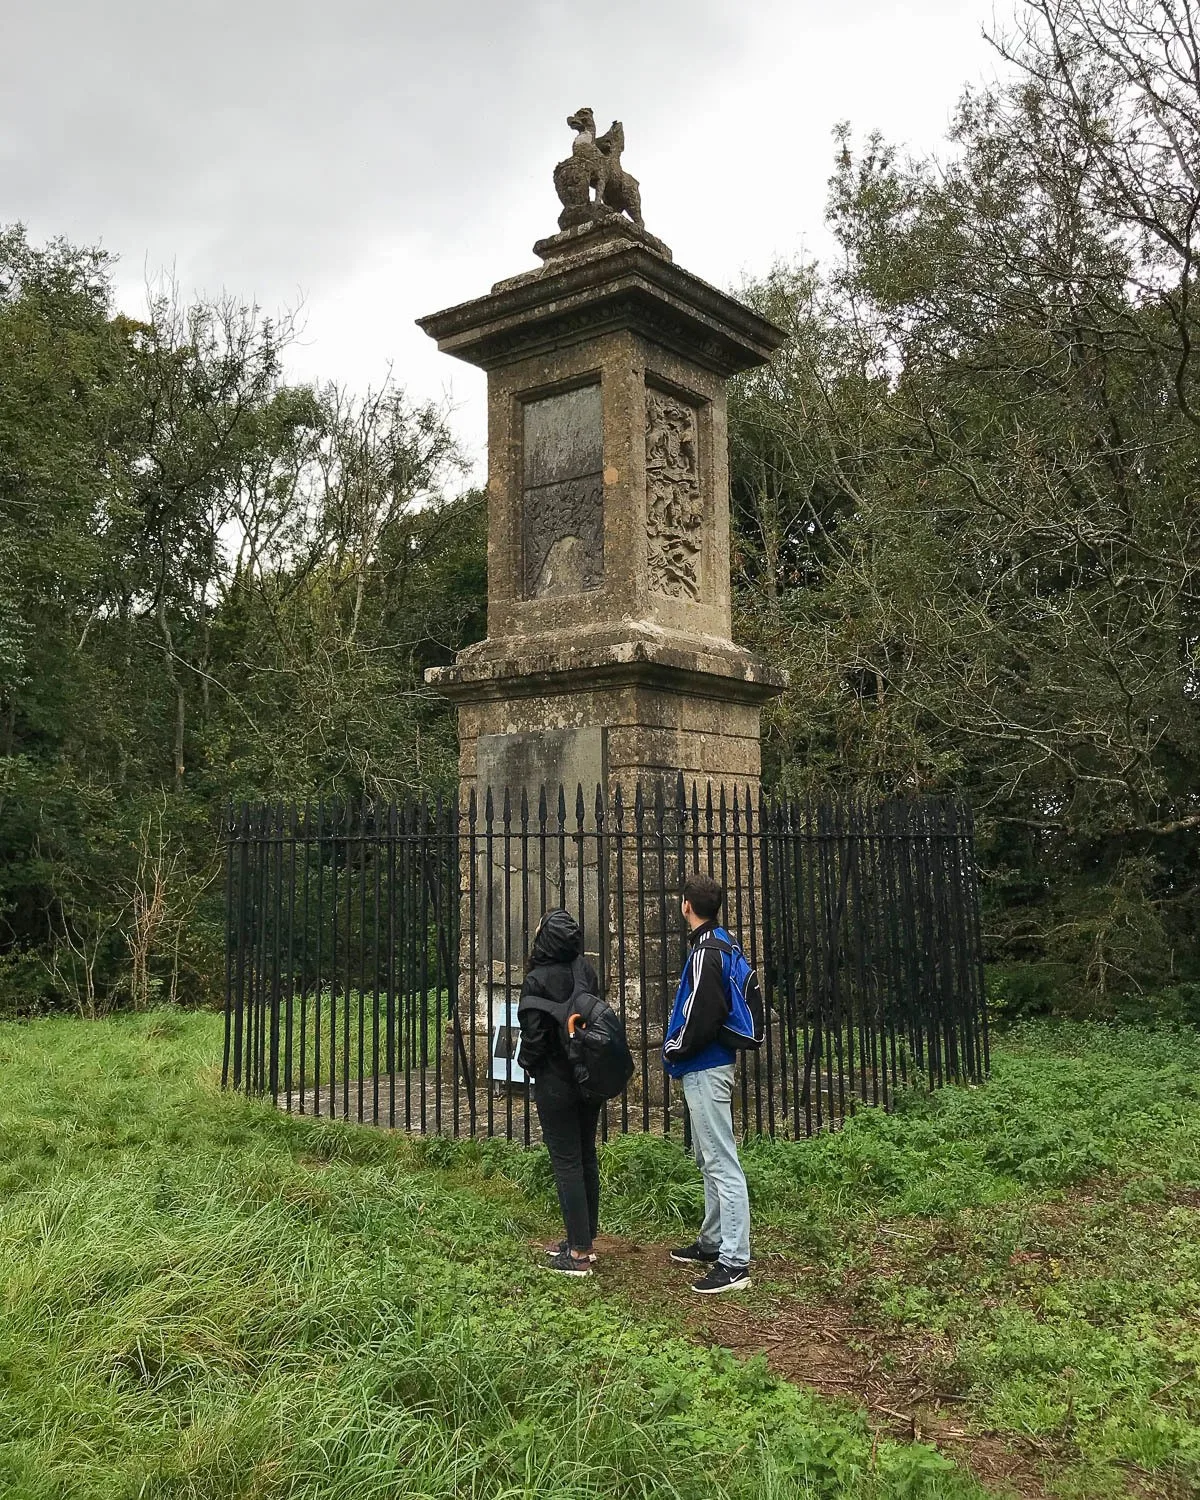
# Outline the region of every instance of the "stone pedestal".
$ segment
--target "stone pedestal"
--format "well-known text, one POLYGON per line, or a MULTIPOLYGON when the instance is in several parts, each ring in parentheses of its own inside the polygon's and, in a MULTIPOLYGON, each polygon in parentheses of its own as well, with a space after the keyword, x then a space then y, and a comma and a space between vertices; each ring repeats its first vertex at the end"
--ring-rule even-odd
MULTIPOLYGON (((419 320, 442 350, 487 370, 489 409, 488 636, 426 679, 458 704, 462 797, 525 793, 533 808, 543 786, 555 800, 562 784, 573 812, 579 784, 590 810, 598 783, 611 794, 678 778, 756 792, 760 773, 760 708, 784 686, 784 676, 731 641, 726 383, 728 376, 766 361, 785 335, 761 316, 675 265, 666 246, 624 218, 609 215, 537 243, 542 267, 496 284, 488 295, 419 320)), ((596 910, 585 924, 597 949, 605 932, 620 942, 611 914, 596 910)))
POLYGON ((667 246, 615 215, 538 242, 543 268, 497 283, 489 295, 420 320, 441 349, 487 370, 489 398, 488 637, 427 678, 459 704, 462 782, 482 789, 479 742, 494 735, 523 737, 522 767, 534 782, 556 785, 567 768, 561 730, 605 729, 603 777, 609 787, 666 775, 756 786, 759 773, 759 709, 783 687, 783 676, 731 642, 726 377, 765 361, 784 335, 767 320, 673 264, 667 246), (537 738, 555 730, 540 761, 537 738))

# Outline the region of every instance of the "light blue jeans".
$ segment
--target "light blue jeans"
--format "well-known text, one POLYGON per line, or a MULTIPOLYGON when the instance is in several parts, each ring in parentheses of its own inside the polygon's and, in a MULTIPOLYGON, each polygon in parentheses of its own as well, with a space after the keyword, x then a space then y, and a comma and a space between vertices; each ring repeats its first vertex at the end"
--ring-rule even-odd
POLYGON ((682 1083, 689 1116, 695 1158, 703 1177, 705 1213, 697 1241, 703 1250, 719 1252, 721 1262, 730 1267, 747 1267, 750 1260, 750 1216, 746 1179, 738 1157, 733 1128, 731 1103, 735 1072, 734 1064, 685 1073, 682 1083))

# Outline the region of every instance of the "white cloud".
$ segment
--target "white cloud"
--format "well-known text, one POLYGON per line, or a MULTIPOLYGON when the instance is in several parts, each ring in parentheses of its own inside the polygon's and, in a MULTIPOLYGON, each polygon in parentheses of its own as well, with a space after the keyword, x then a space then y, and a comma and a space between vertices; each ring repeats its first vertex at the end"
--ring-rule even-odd
POLYGON ((565 115, 583 103, 626 124, 626 165, 641 180, 647 227, 671 244, 680 264, 721 285, 778 257, 823 250, 823 201, 832 158, 830 128, 841 118, 926 151, 939 143, 962 85, 992 66, 980 33, 991 12, 984 0, 849 0, 838 8, 813 0, 611 0, 603 6, 532 0, 345 0, 338 6, 306 0, 219 0, 204 6, 112 0, 103 5, 12 5, 0 80, 0 218, 24 220, 38 239, 54 233, 104 245, 121 256, 120 298, 133 311, 142 304, 144 275, 172 265, 184 292, 229 290, 271 308, 305 298, 307 335, 291 356, 298 377, 329 376, 359 387, 381 380, 389 363, 416 396, 453 395, 463 440, 482 450, 484 376, 440 355, 412 321, 534 264, 532 241, 555 228, 552 166, 570 147, 565 115))

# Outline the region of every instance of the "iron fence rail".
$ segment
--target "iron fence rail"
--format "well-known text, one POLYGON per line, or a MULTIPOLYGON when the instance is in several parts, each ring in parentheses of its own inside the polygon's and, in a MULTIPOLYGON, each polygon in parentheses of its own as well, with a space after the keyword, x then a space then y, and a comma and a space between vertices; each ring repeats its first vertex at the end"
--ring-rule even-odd
POLYGON ((661 1070, 658 1053, 688 939, 677 908, 686 872, 705 868, 727 891, 724 917, 760 974, 770 1020, 763 1049, 740 1058, 734 1111, 742 1132, 806 1136, 837 1125, 864 1103, 889 1109, 899 1088, 981 1080, 989 1069, 978 889, 970 808, 954 798, 806 803, 683 784, 671 789, 539 795, 488 792, 482 801, 241 806, 227 812, 227 954, 223 1084, 270 1097, 286 1110, 415 1131, 535 1139, 536 1115, 515 1052, 515 1008, 526 956, 542 911, 563 904, 576 914, 605 993, 624 1015, 637 1066, 628 1091, 607 1110, 604 1131, 682 1131, 681 1094, 661 1070))

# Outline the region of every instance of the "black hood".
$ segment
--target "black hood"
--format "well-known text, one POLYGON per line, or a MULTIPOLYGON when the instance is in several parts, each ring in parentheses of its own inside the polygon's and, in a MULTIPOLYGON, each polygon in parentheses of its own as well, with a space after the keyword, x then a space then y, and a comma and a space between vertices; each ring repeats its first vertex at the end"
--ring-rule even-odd
POLYGON ((564 909, 554 909, 545 914, 534 938, 530 962, 534 967, 554 963, 571 963, 582 952, 582 941, 580 929, 574 917, 564 909))

